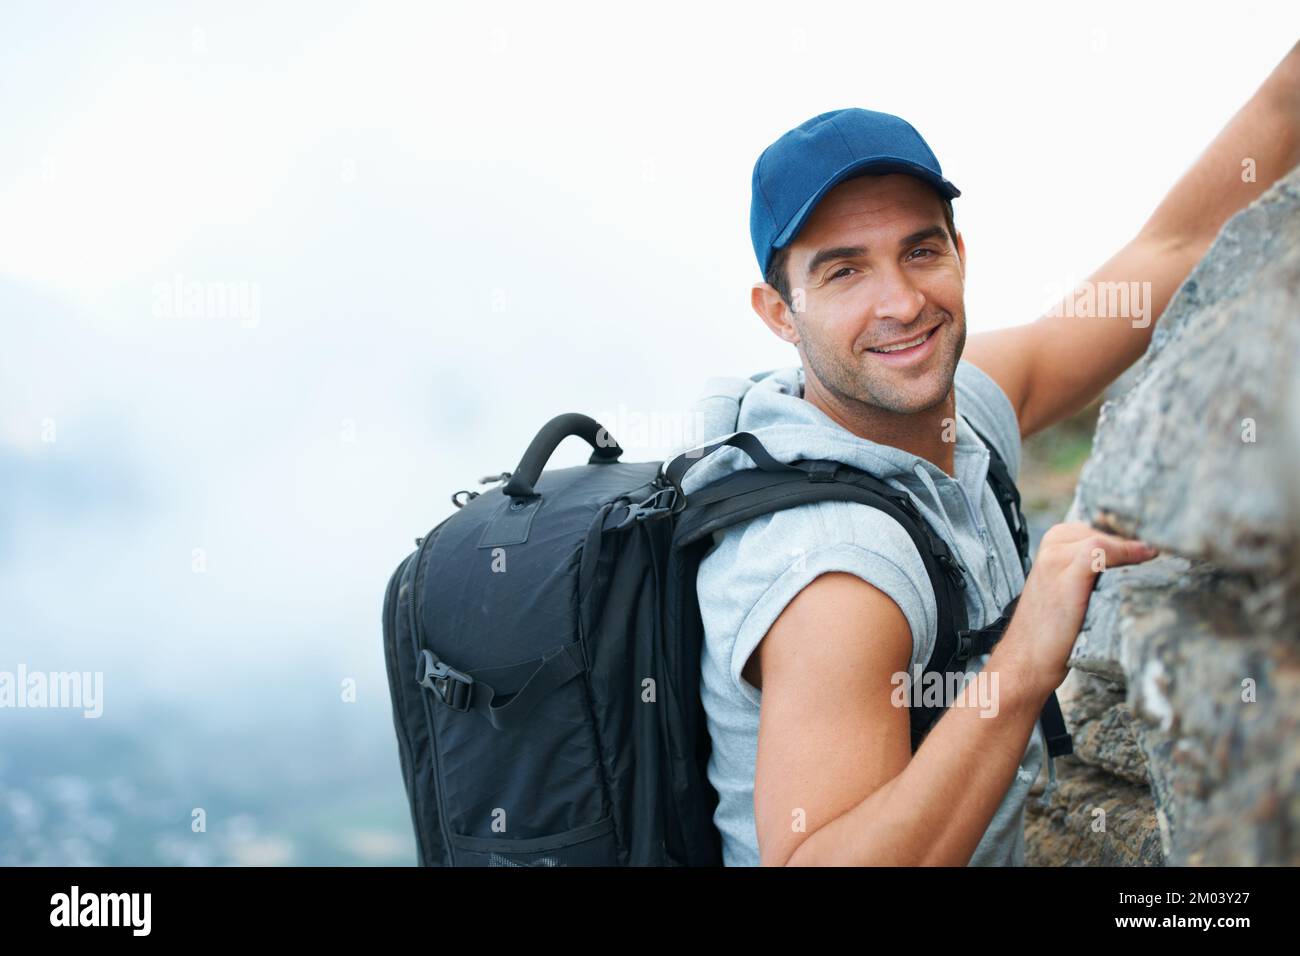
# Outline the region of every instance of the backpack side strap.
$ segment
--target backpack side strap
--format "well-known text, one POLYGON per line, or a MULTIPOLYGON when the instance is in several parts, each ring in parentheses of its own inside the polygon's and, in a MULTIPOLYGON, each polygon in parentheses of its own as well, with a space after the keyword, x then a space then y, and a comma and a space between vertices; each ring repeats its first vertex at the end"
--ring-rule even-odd
POLYGON ((458 712, 475 711, 498 730, 512 730, 523 726, 529 714, 543 697, 583 672, 585 668, 579 642, 553 647, 538 658, 515 664, 480 669, 466 672, 449 666, 428 649, 422 648, 417 651, 417 683, 428 690, 447 707, 458 712))
MULTIPOLYGON (((958 647, 954 659, 949 662, 948 671, 962 665, 972 657, 991 653, 1009 625, 1019 600, 1019 595, 1008 604, 995 622, 978 629, 958 631, 958 647)), ((1054 690, 1045 703, 1040 717, 1044 738, 1049 756, 1055 757, 1073 754, 1072 738, 1067 729, 1057 695, 1054 690)))

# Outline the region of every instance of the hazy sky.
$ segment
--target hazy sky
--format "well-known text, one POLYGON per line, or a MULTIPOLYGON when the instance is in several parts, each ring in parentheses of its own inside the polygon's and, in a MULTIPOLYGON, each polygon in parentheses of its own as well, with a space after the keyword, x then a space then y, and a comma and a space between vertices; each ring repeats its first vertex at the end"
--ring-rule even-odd
MULTIPOLYGON (((1032 320, 1067 283, 1084 277, 1136 231, 1162 195, 1299 36, 1300 7, 1286 4, 824 4, 446 4, 5 4, 0 12, 0 484, 0 665, 113 671, 124 709, 138 693, 180 697, 179 674, 212 688, 360 678, 373 700, 385 698, 377 627, 385 580, 413 540, 450 511, 449 493, 514 465, 535 430, 560 411, 672 420, 710 377, 795 363, 796 354, 762 327, 747 301, 758 271, 748 237, 749 180, 757 153, 787 129, 825 110, 854 105, 901 114, 920 129, 963 194, 954 204, 968 250, 967 318, 973 331, 1032 320), (246 306, 232 317, 209 297, 189 316, 185 290, 194 286, 246 306)), ((626 436, 634 460, 663 451, 626 436)), ((560 465, 583 457, 575 441, 556 457, 560 465)))

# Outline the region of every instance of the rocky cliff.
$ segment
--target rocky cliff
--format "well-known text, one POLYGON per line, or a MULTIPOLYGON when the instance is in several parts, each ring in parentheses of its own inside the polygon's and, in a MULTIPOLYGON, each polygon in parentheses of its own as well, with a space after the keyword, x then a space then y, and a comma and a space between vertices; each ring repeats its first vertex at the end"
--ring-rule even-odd
POLYGON ((1300 174, 1296 169, 1228 223, 1166 309, 1128 391, 1104 404, 1069 516, 1156 544, 1163 555, 1145 564, 1102 573, 1071 659, 1072 672, 1059 693, 1075 743, 1075 755, 1057 761, 1060 784, 1046 807, 1032 800, 1027 820, 1027 863, 1041 865, 1300 864, 1300 462, 1300 174))

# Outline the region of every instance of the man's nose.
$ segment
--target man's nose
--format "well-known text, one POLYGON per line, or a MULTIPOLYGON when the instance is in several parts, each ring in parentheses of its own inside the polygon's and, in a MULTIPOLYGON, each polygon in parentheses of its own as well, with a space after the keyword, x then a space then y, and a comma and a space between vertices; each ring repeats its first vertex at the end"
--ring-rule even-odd
POLYGON ((905 271, 899 268, 882 270, 878 275, 879 282, 875 304, 875 319, 906 325, 923 315, 926 302, 925 296, 909 278, 905 271))

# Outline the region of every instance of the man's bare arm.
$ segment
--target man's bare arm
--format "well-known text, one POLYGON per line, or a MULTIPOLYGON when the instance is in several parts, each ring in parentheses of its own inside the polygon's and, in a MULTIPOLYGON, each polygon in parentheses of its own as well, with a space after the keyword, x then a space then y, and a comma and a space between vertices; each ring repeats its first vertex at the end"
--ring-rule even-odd
POLYGON ((909 711, 892 703, 894 674, 908 672, 912 632, 898 605, 880 591, 852 574, 830 573, 813 580, 786 608, 756 650, 763 693, 755 784, 755 816, 762 865, 966 865, 993 816, 1021 760, 1045 694, 1026 692, 1030 683, 1002 678, 998 717, 981 719, 977 708, 953 708, 937 723, 914 759, 911 753, 909 711))
POLYGON ((964 356, 998 382, 1016 409, 1023 438, 1051 426, 1084 408, 1146 351, 1156 323, 1177 289, 1208 248, 1224 222, 1300 162, 1300 46, 1298 42, 1166 196, 1137 235, 1088 278, 1087 282, 1048 314, 1027 325, 971 335, 964 356), (1094 293, 1093 315, 1080 317, 1080 294, 1086 287, 1094 293), (1128 296, 1127 316, 1111 316, 1115 302, 1128 296))
POLYGON ((1010 785, 1043 704, 1062 679, 1100 568, 1147 561, 1154 553, 1137 542, 1102 533, 1081 522, 1055 525, 1046 532, 1010 625, 984 666, 997 710, 979 698, 976 682, 937 722, 915 754, 911 755, 908 709, 892 699, 894 674, 907 671, 911 646, 910 628, 899 607, 881 591, 851 574, 832 573, 819 576, 790 602, 757 649, 762 692, 754 798, 760 861, 765 865, 967 865, 1010 785))

